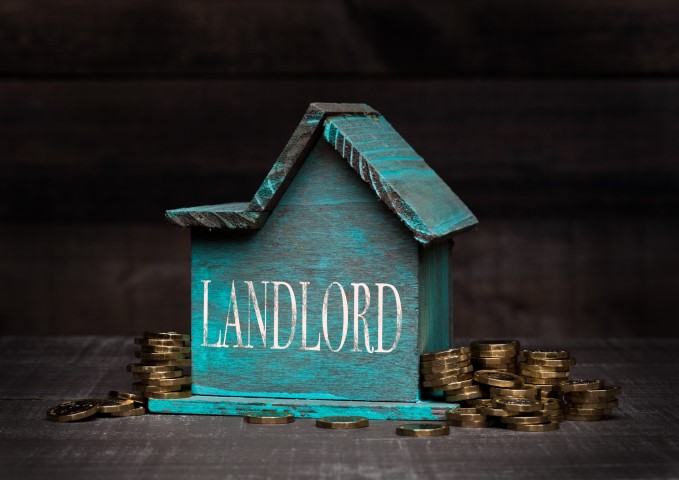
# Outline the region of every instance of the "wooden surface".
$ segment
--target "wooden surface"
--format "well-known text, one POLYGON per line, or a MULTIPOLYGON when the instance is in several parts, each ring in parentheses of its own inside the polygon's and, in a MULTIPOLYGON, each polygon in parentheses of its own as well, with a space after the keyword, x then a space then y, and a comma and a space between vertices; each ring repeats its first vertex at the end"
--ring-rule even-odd
MULTIPOLYGON (((679 406, 677 380, 679 341, 667 339, 647 340, 571 340, 563 342, 579 360, 572 372, 585 377, 600 377, 623 386, 619 409, 612 420, 588 423, 565 422, 557 433, 533 434, 496 429, 453 429, 449 437, 423 439, 396 437, 393 430, 399 422, 377 420, 364 430, 340 432, 317 429, 311 420, 301 419, 290 425, 267 427, 244 424, 239 417, 151 415, 116 419, 102 419, 73 424, 57 424, 44 420, 46 409, 63 400, 104 395, 111 389, 126 389, 132 381, 124 366, 134 360, 132 337, 1 337, 3 382, 0 387, 0 475, 5 479, 178 478, 326 478, 339 479, 362 478, 418 478, 597 479, 658 479, 679 477, 679 406)), ((542 341, 522 339, 522 345, 555 344, 554 337, 542 341)))

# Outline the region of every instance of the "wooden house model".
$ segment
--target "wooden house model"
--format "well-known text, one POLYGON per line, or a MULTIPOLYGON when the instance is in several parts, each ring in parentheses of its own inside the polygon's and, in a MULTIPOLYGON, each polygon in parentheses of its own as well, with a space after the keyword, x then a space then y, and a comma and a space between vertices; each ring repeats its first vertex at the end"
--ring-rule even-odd
POLYGON ((193 397, 181 400, 152 400, 149 407, 154 411, 235 415, 258 409, 285 409, 305 417, 358 414, 371 418, 434 419, 449 405, 421 399, 418 368, 420 353, 448 348, 452 340, 451 238, 478 223, 471 211, 378 112, 366 105, 312 103, 252 201, 169 210, 166 214, 169 221, 192 230, 192 317, 193 397))

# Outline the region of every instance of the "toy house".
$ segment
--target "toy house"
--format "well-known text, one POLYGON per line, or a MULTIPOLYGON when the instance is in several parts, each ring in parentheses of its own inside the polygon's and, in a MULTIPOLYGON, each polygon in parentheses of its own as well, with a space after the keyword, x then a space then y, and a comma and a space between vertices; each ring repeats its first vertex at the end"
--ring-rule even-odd
POLYGON ((312 103, 251 202, 192 207, 166 211, 167 220, 192 230, 192 317, 193 397, 180 400, 152 400, 149 407, 154 411, 234 415, 258 409, 285 409, 304 417, 359 414, 370 418, 437 419, 449 405, 420 398, 419 354, 450 347, 452 339, 451 238, 478 223, 471 211, 378 112, 366 105, 312 103))

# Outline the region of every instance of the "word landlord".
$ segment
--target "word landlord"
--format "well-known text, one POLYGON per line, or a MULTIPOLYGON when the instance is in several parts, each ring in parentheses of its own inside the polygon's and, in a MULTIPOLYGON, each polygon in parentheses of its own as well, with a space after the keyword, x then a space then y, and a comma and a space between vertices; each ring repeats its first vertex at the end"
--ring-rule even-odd
MULTIPOLYGON (((374 283, 377 290, 377 349, 371 345, 369 324, 365 316, 370 306, 370 289, 366 283, 351 283, 353 290, 353 347, 351 351, 360 352, 359 341, 360 324, 362 321, 365 350, 369 353, 389 353, 395 350, 400 339, 402 324, 402 307, 399 292, 393 285, 385 283, 374 283), (384 300, 386 291, 391 291, 395 300, 396 310, 395 338, 390 348, 384 348, 383 342, 384 320, 384 300), (359 312, 361 291, 364 299, 363 307, 359 312)), ((248 289, 248 313, 254 310, 263 347, 267 346, 267 287, 270 282, 273 287, 273 344, 269 349, 276 350, 286 350, 293 342, 297 324, 297 305, 293 288, 289 283, 276 281, 262 281, 264 288, 264 316, 262 314, 252 281, 244 281, 248 289), (279 300, 281 287, 286 289, 291 300, 290 334, 285 344, 280 346, 279 331, 279 300)), ((345 289, 339 282, 332 282, 325 291, 322 307, 322 328, 324 341, 330 351, 339 352, 344 346, 347 337, 349 325, 349 304, 345 289), (340 293, 342 304, 342 333, 337 348, 332 347, 328 325, 328 300, 334 286, 340 293)), ((208 343, 208 335, 209 285, 212 280, 202 280, 204 297, 203 320, 203 347, 228 348, 226 342, 228 327, 234 327, 237 341, 233 348, 254 348, 250 343, 250 314, 248 314, 248 343, 243 345, 235 282, 232 280, 230 299, 223 335, 220 328, 217 343, 208 343)), ((313 351, 321 351, 321 333, 318 333, 316 345, 310 346, 307 340, 307 293, 310 282, 300 282, 302 297, 301 308, 301 343, 300 350, 313 351)))

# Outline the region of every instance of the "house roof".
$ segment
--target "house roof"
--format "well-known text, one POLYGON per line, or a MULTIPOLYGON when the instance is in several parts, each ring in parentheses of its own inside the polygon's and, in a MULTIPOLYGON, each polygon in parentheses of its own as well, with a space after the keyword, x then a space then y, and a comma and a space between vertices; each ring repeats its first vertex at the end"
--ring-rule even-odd
POLYGON ((165 215, 169 221, 181 226, 216 228, 238 230, 260 228, 273 210, 316 142, 321 136, 329 142, 380 198, 404 223, 418 241, 424 244, 459 233, 475 225, 478 220, 461 200, 406 142, 380 114, 365 104, 312 103, 251 202, 232 203, 168 210, 165 215))

